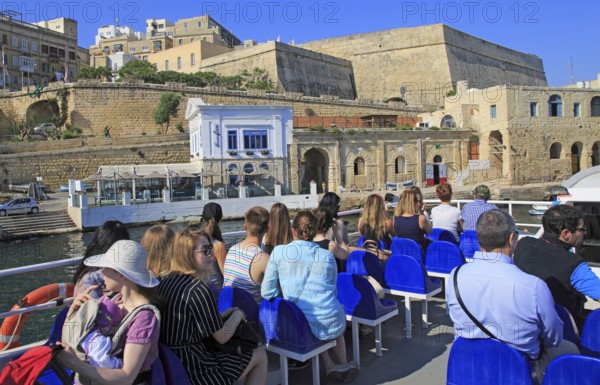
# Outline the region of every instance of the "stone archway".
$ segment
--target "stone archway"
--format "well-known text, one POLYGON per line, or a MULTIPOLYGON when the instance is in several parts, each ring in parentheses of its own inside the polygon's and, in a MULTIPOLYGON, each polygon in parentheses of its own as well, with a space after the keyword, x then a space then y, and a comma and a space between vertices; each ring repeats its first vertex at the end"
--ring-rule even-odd
POLYGON ((26 114, 26 118, 27 124, 33 127, 42 123, 51 122, 59 116, 60 110, 57 102, 53 100, 40 100, 30 105, 27 109, 26 114))
POLYGON ((572 174, 575 174, 581 170, 581 156, 583 145, 581 142, 575 142, 571 147, 571 170, 572 174))
POLYGON ((600 142, 595 142, 592 147, 591 160, 591 164, 592 166, 596 166, 600 165, 600 142))
POLYGON ((316 182, 318 193, 323 193, 323 189, 330 185, 330 181, 328 179, 329 158, 326 152, 321 149, 312 148, 304 153, 303 158, 304 169, 301 181, 301 193, 310 193, 310 181, 313 180, 316 182))

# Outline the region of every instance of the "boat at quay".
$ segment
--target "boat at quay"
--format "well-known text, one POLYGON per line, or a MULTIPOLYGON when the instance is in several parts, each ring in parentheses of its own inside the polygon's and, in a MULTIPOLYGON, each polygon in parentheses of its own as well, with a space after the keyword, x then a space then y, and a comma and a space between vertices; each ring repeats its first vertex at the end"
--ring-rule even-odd
MULTIPOLYGON (((412 316, 412 339, 405 338, 404 312, 400 312, 400 316, 389 319, 382 327, 383 356, 377 357, 374 353, 373 336, 361 337, 360 349, 361 369, 355 383, 360 384, 444 384, 446 380, 446 368, 454 337, 453 325, 446 311, 446 305, 443 295, 438 295, 429 302, 429 328, 421 327, 420 304, 414 306, 412 316)), ((38 267, 32 266, 43 261, 43 252, 55 237, 43 238, 28 241, 31 249, 22 248, 23 242, 9 244, 15 251, 3 254, 0 278, 8 292, 2 297, 8 297, 14 302, 25 294, 17 282, 28 281, 32 284, 40 286, 49 282, 67 282, 79 260, 74 257, 83 253, 82 234, 64 234, 56 240, 65 247, 55 255, 56 260, 49 265, 57 267, 50 269, 48 265, 38 267), (21 266, 21 271, 6 268, 21 266), (68 260, 61 261, 60 253, 68 260)), ((568 190, 568 194, 559 196, 560 204, 571 204, 581 207, 585 213, 585 226, 590 230, 584 244, 591 250, 585 257, 595 272, 599 275, 600 261, 596 260, 600 244, 598 228, 600 213, 600 167, 594 167, 576 175, 563 184, 568 190)), ((504 205, 520 224, 520 229, 527 228, 532 236, 540 226, 538 218, 528 217, 527 210, 535 202, 527 201, 489 201, 504 205), (534 223, 521 223, 524 219, 534 223)), ((33 315, 24 330, 24 335, 39 334, 38 340, 49 334, 49 326, 54 320, 48 314, 57 312, 56 306, 47 306, 55 310, 40 311, 46 322, 35 320, 33 315)), ((230 245, 240 239, 240 221, 231 221, 223 224, 227 244, 230 245)), ((295 372, 289 379, 289 384, 303 384, 311 382, 310 368, 295 372)), ((277 383, 278 358, 269 352, 270 372, 269 383, 277 383)), ((361 210, 351 210, 340 214, 350 218, 350 230, 356 230, 356 214, 361 210)), ((17 351, 0 352, 0 366, 15 356, 17 351)), ((348 326, 346 337, 348 356, 352 356, 351 332, 348 326)), ((139 239, 146 228, 133 228, 132 237, 139 239)), ((426 199, 429 208, 435 204, 437 200, 426 199)), ((469 200, 457 200, 457 205, 461 206, 469 200)), ((392 297, 402 309, 403 302, 392 297)), ((327 378, 325 372, 321 368, 321 379, 327 378)), ((90 233, 83 235, 89 241, 90 233)), ((4 302, 2 310, 9 308, 4 302)), ((183 223, 172 226, 184 227, 183 223)), ((353 231, 352 239, 358 235, 353 231)))

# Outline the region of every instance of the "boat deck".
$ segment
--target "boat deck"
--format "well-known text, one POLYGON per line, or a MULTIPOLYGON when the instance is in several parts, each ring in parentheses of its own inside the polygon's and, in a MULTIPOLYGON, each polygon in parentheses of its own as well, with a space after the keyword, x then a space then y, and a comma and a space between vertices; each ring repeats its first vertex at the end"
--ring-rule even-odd
MULTIPOLYGON (((387 321, 382 326, 383 357, 375 357, 375 338, 374 333, 360 338, 361 364, 358 377, 353 383, 362 385, 381 384, 439 385, 446 384, 446 369, 450 350, 454 337, 454 331, 450 317, 445 312, 446 304, 442 293, 429 302, 429 317, 430 327, 426 329, 421 328, 421 304, 413 301, 412 310, 413 332, 413 339, 406 339, 404 331, 404 301, 398 297, 386 296, 386 299, 394 299, 398 304, 399 314, 387 321)), ((290 372, 289 381, 290 385, 312 384, 312 374, 310 365, 302 370, 290 372)), ((352 340, 350 323, 345 334, 347 354, 348 359, 352 360, 352 340)), ((269 354, 270 370, 278 368, 278 356, 269 354)), ((321 384, 335 383, 327 379, 326 373, 321 363, 321 384)))

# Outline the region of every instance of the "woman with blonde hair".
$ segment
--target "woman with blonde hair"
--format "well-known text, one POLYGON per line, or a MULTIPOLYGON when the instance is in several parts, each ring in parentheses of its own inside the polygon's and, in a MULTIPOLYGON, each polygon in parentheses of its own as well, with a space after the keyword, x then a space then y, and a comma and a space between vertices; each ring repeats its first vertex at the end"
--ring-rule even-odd
POLYGON ((161 277, 168 268, 170 263, 168 252, 169 248, 174 236, 174 231, 169 226, 162 224, 158 225, 155 225, 149 228, 141 239, 140 243, 146 251, 148 256, 147 265, 148 269, 154 273, 156 277, 161 277))
POLYGON ((425 251, 429 245, 429 241, 424 235, 432 232, 432 226, 430 222, 424 214, 424 205, 422 201, 422 195, 418 188, 407 188, 402 193, 394 213, 394 231, 397 237, 411 239, 418 242, 425 251))
POLYGON ((394 231, 392 220, 388 218, 385 205, 384 200, 379 194, 372 194, 367 199, 358 223, 358 230, 361 235, 365 237, 365 226, 369 226, 375 237, 375 241, 383 241, 386 249, 389 249, 394 231))
POLYGON ((193 385, 208 384, 231 384, 244 377, 246 384, 265 384, 267 369, 267 357, 264 349, 259 348, 238 355, 213 350, 210 346, 210 338, 221 344, 226 343, 234 334, 238 325, 245 317, 244 313, 236 308, 229 309, 222 314, 219 313, 216 299, 211 289, 203 278, 209 275, 214 255, 214 246, 207 232, 187 229, 176 233, 170 249, 171 263, 157 290, 165 304, 162 313, 161 341, 172 348, 182 362, 193 385))
POLYGON ((272 205, 269 215, 269 224, 268 229, 263 238, 263 251, 270 254, 275 246, 287 244, 292 241, 291 225, 289 213, 287 206, 282 203, 276 203, 272 205))

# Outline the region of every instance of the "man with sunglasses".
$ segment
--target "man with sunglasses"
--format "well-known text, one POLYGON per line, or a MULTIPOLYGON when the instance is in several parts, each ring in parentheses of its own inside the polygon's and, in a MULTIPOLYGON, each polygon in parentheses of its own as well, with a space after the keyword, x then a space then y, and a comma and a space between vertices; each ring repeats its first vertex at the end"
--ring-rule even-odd
POLYGON ((585 320, 584 305, 587 296, 596 300, 600 299, 600 279, 591 270, 582 257, 576 254, 577 250, 582 246, 586 230, 583 219, 584 215, 581 209, 568 205, 560 205, 549 208, 543 215, 542 222, 544 232, 541 238, 526 237, 519 241, 515 250, 515 263, 524 272, 537 276, 546 282, 553 296, 555 302, 565 307, 572 315, 580 331, 582 330, 585 320))

